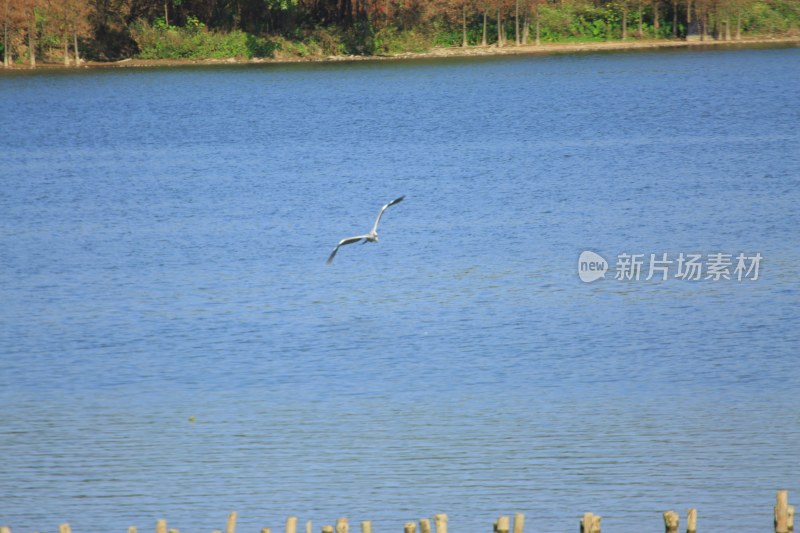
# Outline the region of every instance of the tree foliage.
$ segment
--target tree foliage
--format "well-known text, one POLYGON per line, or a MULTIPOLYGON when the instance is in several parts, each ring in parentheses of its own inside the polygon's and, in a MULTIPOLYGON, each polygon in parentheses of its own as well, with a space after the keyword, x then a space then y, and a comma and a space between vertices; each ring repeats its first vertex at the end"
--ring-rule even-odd
POLYGON ((800 34, 800 0, 0 0, 0 20, 4 65, 25 64, 34 65, 37 57, 79 64, 80 49, 92 59, 113 59, 132 56, 181 58, 290 55, 379 54, 423 50, 431 46, 507 46, 544 41, 603 40, 626 38, 679 38, 738 39, 750 34, 800 34))

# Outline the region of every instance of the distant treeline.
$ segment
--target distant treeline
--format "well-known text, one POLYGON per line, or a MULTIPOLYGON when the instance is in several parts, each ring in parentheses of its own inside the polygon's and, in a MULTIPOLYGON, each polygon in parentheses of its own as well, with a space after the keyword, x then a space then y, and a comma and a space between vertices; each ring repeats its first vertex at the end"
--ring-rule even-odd
POLYGON ((748 35, 800 35, 800 0, 75 0, 0 0, 0 17, 4 65, 35 64, 36 57, 78 64, 81 57, 96 60, 111 60, 131 57, 154 58, 205 58, 391 54, 406 51, 424 51, 433 46, 510 45, 531 43, 656 38, 738 39, 748 35))

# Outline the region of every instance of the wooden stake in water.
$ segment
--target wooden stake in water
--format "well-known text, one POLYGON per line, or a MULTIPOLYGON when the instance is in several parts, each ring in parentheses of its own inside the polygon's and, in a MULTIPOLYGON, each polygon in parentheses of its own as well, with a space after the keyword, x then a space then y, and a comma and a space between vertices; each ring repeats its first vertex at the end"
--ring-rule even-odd
POLYGON ((371 521, 367 520, 363 520, 365 521, 361 521, 361 533, 372 533, 372 526, 371 521))
POLYGON ((524 513, 515 513, 514 518, 513 529, 513 533, 523 533, 524 525, 524 513))
POLYGON ((306 533, 312 533, 312 521, 310 520, 309 519, 306 523, 306 533))
POLYGON ((167 524, 166 520, 162 519, 157 520, 156 529, 156 533, 167 533, 167 524))
POLYGON ((687 533, 696 533, 697 529, 697 508, 690 508, 687 512, 687 533))
POLYGON ((262 528, 261 531, 261 533, 271 533, 271 529, 269 528, 262 528))
POLYGON ((431 524, 430 519, 424 518, 419 520, 420 528, 420 533, 431 533, 431 524))
POLYGON ((285 529, 286 533, 296 533, 297 525, 297 517, 293 516, 287 517, 285 529))
POLYGON ((404 526, 404 533, 416 533, 416 523, 414 522, 406 522, 404 526))
POLYGON ((226 533, 235 533, 237 518, 237 513, 234 511, 229 514, 227 522, 226 529, 226 533))
POLYGON ((71 533, 71 529, 69 525, 69 524, 64 523, 59 525, 59 533, 71 533))
POLYGON ((334 527, 331 525, 326 525, 322 527, 322 533, 334 533, 334 527))
POLYGON ((774 510, 774 515, 775 533, 788 533, 788 491, 784 490, 777 491, 776 500, 776 504, 774 510))
POLYGON ((137 528, 134 526, 129 526, 127 531, 129 532, 127 533, 137 533, 137 528))
POLYGON ((11 531, 10 527, 6 526, 0 526, 0 533, 11 533, 11 531))
POLYGON ((591 513, 584 513, 583 517, 580 524, 580 529, 581 533, 600 533, 600 524, 601 518, 600 516, 596 516, 591 513))
POLYGON ((508 516, 500 516, 496 523, 496 529, 497 533, 509 533, 510 525, 510 520, 508 516))
POLYGON ((787 510, 787 529, 789 533, 794 533, 794 523, 795 507, 792 505, 788 505, 787 510))
POLYGON ((434 522, 436 533, 447 533, 447 525, 448 519, 447 514, 442 513, 434 515, 434 522))
POLYGON ((665 533, 677 533, 679 525, 679 514, 674 511, 667 511, 663 513, 663 517, 665 528, 665 533))
POLYGON ((336 533, 348 533, 349 529, 349 526, 347 518, 343 517, 342 517, 337 520, 336 525, 336 533))

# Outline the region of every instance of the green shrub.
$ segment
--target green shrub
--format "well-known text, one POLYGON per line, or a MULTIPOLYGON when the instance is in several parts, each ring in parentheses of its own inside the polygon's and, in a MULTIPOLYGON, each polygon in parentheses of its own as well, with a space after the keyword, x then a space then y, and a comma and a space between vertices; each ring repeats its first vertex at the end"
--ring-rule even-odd
POLYGON ((256 57, 271 57, 275 48, 274 44, 265 39, 256 37, 238 30, 227 33, 210 31, 196 19, 190 19, 188 26, 168 28, 157 21, 152 25, 140 20, 132 25, 130 31, 139 51, 138 56, 145 59, 219 59, 233 57, 251 58, 256 57))
POLYGON ((785 34, 793 27, 793 21, 797 21, 800 16, 800 6, 792 2, 777 0, 769 3, 761 1, 752 4, 746 12, 743 18, 743 30, 750 33, 761 34, 785 34))
POLYGON ((388 26, 376 32, 373 41, 373 53, 380 54, 394 54, 408 52, 425 52, 432 46, 433 40, 421 32, 414 30, 400 30, 392 26, 388 26))

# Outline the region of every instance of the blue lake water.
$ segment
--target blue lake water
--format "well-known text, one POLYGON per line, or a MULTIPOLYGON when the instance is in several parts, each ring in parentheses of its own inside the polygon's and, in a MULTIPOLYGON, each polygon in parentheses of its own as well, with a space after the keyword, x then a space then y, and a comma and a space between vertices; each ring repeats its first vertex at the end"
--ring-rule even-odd
POLYGON ((641 523, 661 531, 661 511, 697 507, 701 530, 720 529, 734 517, 741 531, 770 530, 775 489, 787 488, 794 503, 800 493, 800 293, 797 286, 800 255, 800 48, 754 50, 682 51, 435 61, 3 74, 0 80, 0 521, 18 531, 51 530, 66 520, 77 532, 148 530, 161 517, 183 532, 221 529, 230 510, 239 512, 239 530, 279 529, 291 513, 319 528, 342 517, 373 520, 375 531, 400 531, 404 522, 446 511, 454 532, 489 531, 497 515, 524 511, 530 533, 575 531, 583 511, 603 515, 604 531, 641 533, 641 523), (615 280, 619 256, 628 253, 677 260, 679 254, 731 254, 730 279, 676 279, 677 262, 666 279, 615 280), (406 200, 385 212, 378 244, 344 246, 330 267, 324 262, 338 239, 368 231, 381 204, 405 193, 406 200), (608 260, 606 278, 587 284, 578 278, 578 256, 588 249, 608 260), (757 278, 735 279, 736 256, 762 256, 757 278))

